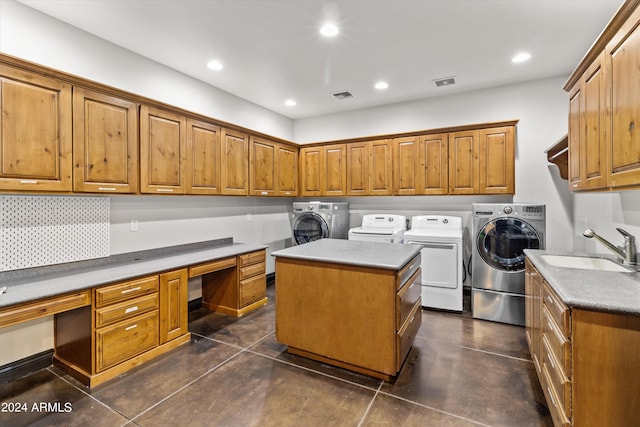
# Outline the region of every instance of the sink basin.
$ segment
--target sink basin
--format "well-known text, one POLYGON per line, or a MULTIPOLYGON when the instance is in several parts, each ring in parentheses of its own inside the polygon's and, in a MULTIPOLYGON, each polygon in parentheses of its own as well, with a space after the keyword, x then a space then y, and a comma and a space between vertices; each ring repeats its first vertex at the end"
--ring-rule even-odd
POLYGON ((544 261, 553 266, 559 267, 594 270, 618 272, 631 272, 631 270, 620 265, 608 259, 603 258, 591 257, 568 256, 554 255, 541 255, 544 261))

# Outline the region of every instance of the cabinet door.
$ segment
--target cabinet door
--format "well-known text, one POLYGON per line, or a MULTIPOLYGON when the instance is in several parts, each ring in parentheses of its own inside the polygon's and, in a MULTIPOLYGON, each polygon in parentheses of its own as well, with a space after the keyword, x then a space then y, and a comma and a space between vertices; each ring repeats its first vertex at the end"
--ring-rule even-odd
POLYGON ((260 138, 251 136, 250 149, 250 195, 272 196, 276 194, 276 179, 277 143, 260 138))
POLYGON ((343 196, 347 194, 347 188, 346 179, 347 171, 346 144, 324 146, 323 167, 321 171, 322 183, 322 195, 329 196, 343 196))
POLYGON ((569 129, 568 136, 569 164, 569 184, 571 190, 580 190, 583 186, 581 179, 581 141, 584 139, 582 123, 585 121, 582 118, 582 89, 579 83, 569 94, 569 121, 568 125, 569 129))
POLYGON ((609 119, 606 104, 607 81, 605 75, 604 58, 604 52, 599 58, 585 73, 583 84, 583 116, 584 122, 581 126, 584 138, 581 142, 581 179, 584 189, 598 189, 607 187, 608 163, 608 149, 610 132, 608 128, 609 119))
POLYGON ((283 196, 296 196, 298 192, 298 149, 295 147, 282 144, 277 145, 277 155, 276 159, 277 171, 277 194, 283 196))
POLYGON ((640 10, 636 10, 629 21, 607 47, 611 85, 610 92, 610 104, 612 122, 610 170, 610 179, 609 184, 614 187, 640 184, 640 106, 637 95, 640 91, 640 79, 638 75, 638 65, 640 53, 640 28, 636 24, 640 16, 640 10))
POLYGON ((419 194, 434 195, 442 195, 448 193, 449 180, 448 175, 448 134, 433 134, 419 137, 419 151, 417 173, 417 189, 419 194))
POLYGON ((347 195, 369 195, 369 142, 361 142, 347 144, 347 195))
POLYGON ((160 344, 161 344, 181 336, 188 332, 188 273, 187 269, 172 271, 173 272, 164 273, 159 276, 160 282, 160 344))
POLYGON ((399 195, 412 195, 417 194, 417 170, 419 155, 419 150, 418 137, 405 137, 401 138, 397 138, 393 140, 393 149, 394 159, 393 168, 394 194, 399 195))
POLYGON ((227 129, 223 129, 221 143, 221 194, 226 195, 248 195, 249 172, 249 143, 247 134, 227 129))
POLYGON ((369 141, 369 154, 368 158, 369 164, 369 195, 393 195, 393 145, 391 140, 383 140, 369 141))
POLYGON ((449 139, 449 194, 477 194, 479 191, 479 175, 478 171, 479 161, 478 155, 479 149, 479 131, 465 131, 451 133, 449 139))
POLYGON ((73 93, 73 154, 74 158, 73 191, 83 192, 135 193, 138 189, 138 113, 137 104, 123 99, 80 88, 74 88, 73 93))
POLYGON ((315 196, 321 196, 321 168, 323 147, 302 147, 300 150, 300 162, 301 184, 300 195, 304 197, 315 196))
POLYGON ((31 191, 62 191, 67 192, 72 190, 72 102, 71 87, 61 82, 4 65, 0 65, 0 106, 2 113, 0 117, 0 151, 2 155, 0 163, 0 190, 31 191))
POLYGON ((220 194, 220 127, 206 122, 188 119, 187 124, 187 193, 192 194, 220 194))
POLYGON ((164 110, 144 105, 141 107, 140 138, 140 166, 141 170, 140 189, 142 193, 157 193, 184 194, 186 190, 186 139, 185 135, 186 120, 184 116, 164 110))
POLYGON ((497 128, 483 129, 479 131, 479 154, 478 158, 479 164, 479 194, 515 194, 514 184, 515 178, 514 174, 515 158, 515 153, 514 149, 515 141, 515 131, 513 126, 506 126, 497 128))

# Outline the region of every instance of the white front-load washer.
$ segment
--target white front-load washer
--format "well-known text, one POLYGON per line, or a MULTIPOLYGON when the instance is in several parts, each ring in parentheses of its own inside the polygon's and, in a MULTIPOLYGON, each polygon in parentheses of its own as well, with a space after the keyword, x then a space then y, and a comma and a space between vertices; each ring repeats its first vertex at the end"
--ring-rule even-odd
POLYGON ((348 240, 377 242, 398 243, 402 243, 406 228, 406 217, 402 215, 386 214, 368 214, 363 216, 362 226, 350 229, 348 235, 348 240))
POLYGON ((410 230, 405 233, 404 238, 405 244, 421 245, 422 293, 422 307, 433 308, 463 312, 463 259, 462 218, 454 216, 424 215, 412 217, 410 230))

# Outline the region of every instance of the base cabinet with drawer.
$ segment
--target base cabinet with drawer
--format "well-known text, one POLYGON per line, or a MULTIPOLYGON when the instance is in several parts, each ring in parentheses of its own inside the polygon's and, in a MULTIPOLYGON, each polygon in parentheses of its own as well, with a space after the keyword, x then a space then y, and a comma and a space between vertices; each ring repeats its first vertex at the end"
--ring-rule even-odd
POLYGON ((399 372, 411 348, 421 323, 421 281, 420 258, 419 253, 399 271, 387 269, 280 257, 276 257, 276 335, 277 341, 288 346, 288 352, 388 381, 399 372))
POLYGON ((640 328, 640 316, 629 314, 578 309, 567 306, 531 262, 527 258, 525 282, 526 302, 526 333, 532 358, 555 426, 625 426, 636 425, 640 415, 640 328))
POLYGON ((187 269, 182 269, 94 288, 92 305, 57 314, 54 323, 55 350, 54 363, 88 386, 93 387, 115 377, 140 364, 189 341, 187 310, 187 269))
POLYGON ((266 250, 261 250, 232 257, 212 263, 192 267, 193 271, 190 275, 202 275, 202 290, 203 306, 210 310, 220 312, 235 317, 239 317, 256 309, 266 304, 268 300, 266 293, 266 250))

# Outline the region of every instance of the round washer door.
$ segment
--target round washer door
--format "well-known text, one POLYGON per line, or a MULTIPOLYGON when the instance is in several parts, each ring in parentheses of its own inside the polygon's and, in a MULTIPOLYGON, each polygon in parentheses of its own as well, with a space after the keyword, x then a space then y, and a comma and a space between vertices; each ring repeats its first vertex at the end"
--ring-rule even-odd
POLYGON ((517 218, 509 217, 492 219, 482 227, 478 233, 476 241, 477 250, 481 258, 491 267, 503 271, 519 271, 524 270, 525 260, 524 249, 538 249, 542 246, 540 237, 534 228, 528 223, 517 218))
POLYGON ((304 213, 294 219, 293 225, 292 227, 293 237, 296 244, 302 244, 329 237, 329 228, 327 222, 322 216, 315 213, 304 213))

